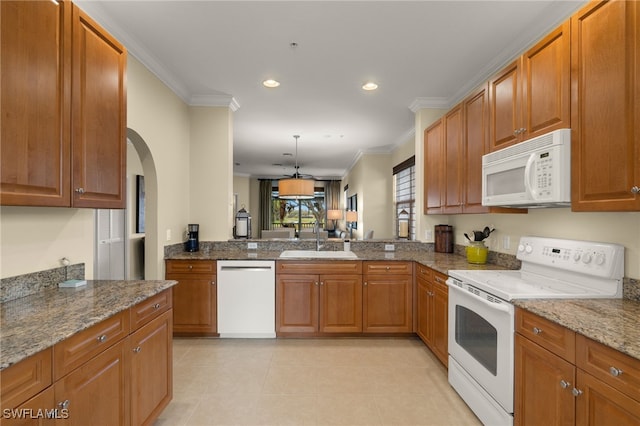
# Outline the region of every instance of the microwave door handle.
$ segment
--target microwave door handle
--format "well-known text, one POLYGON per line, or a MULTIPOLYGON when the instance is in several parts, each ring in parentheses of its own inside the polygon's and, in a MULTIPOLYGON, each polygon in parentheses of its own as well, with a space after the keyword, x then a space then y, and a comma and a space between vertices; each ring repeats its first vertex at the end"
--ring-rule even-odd
POLYGON ((507 313, 511 312, 509 307, 499 303, 491 302, 482 297, 479 296, 469 291, 466 291, 454 285, 449 285, 449 288, 459 292, 484 304, 492 309, 507 313))
POLYGON ((529 157, 525 166, 524 179, 525 188, 527 192, 533 199, 537 199, 535 191, 533 187, 534 182, 532 182, 533 177, 531 173, 532 169, 534 163, 536 158, 536 154, 532 153, 529 157))

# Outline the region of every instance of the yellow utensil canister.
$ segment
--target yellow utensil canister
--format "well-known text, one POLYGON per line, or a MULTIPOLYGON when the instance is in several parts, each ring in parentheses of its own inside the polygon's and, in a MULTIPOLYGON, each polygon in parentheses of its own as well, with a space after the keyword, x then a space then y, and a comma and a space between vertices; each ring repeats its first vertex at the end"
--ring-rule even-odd
POLYGON ((466 247, 466 253, 468 262, 474 264, 485 264, 487 259, 488 249, 481 240, 476 242, 470 242, 470 245, 466 247))

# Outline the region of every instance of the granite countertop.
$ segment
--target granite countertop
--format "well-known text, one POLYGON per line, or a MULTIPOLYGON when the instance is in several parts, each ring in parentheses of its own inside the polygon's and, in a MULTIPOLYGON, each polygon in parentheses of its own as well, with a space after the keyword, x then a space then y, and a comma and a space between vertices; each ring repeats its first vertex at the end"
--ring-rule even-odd
POLYGON ((54 288, 0 304, 0 371, 65 339, 145 300, 178 283, 170 280, 144 281, 89 281, 86 286, 75 288, 54 288))
MULTIPOLYGON (((508 269, 494 264, 477 265, 468 263, 466 257, 461 255, 445 253, 438 253, 431 251, 392 251, 370 250, 351 250, 358 256, 358 260, 381 260, 414 261, 444 274, 453 269, 508 269)), ((184 252, 174 254, 165 258, 173 260, 288 260, 309 260, 309 258, 291 258, 283 259, 279 258, 281 251, 273 250, 210 250, 212 251, 184 252)), ((356 259, 312 259, 323 261, 347 261, 356 259)))
POLYGON ((638 324, 640 317, 640 302, 626 299, 542 299, 514 300, 516 306, 527 310, 549 320, 630 356, 640 360, 640 328, 638 324))

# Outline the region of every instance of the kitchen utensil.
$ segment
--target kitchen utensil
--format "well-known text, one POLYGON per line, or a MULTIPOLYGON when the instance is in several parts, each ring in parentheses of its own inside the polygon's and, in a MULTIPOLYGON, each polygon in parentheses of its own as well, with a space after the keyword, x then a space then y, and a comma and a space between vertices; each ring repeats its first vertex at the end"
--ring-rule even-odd
POLYGON ((467 233, 462 234, 464 235, 467 240, 471 242, 472 241, 473 241, 469 236, 467 233))
POLYGON ((495 229, 490 229, 489 227, 485 227, 483 231, 484 238, 488 238, 493 231, 495 231, 495 229))
POLYGON ((474 241, 483 241, 485 237, 483 231, 475 231, 475 230, 473 231, 474 235, 474 241))

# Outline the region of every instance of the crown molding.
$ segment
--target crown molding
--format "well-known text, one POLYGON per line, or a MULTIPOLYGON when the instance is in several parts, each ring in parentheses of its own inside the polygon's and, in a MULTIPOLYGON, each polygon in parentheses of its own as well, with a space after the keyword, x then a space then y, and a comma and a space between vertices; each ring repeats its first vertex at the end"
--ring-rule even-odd
POLYGON ((418 97, 409 105, 409 109, 414 113, 421 109, 427 108, 444 109, 449 109, 451 105, 449 98, 435 97, 418 97))
POLYGON ((192 95, 187 103, 191 106, 198 106, 221 107, 227 107, 234 112, 240 108, 240 104, 238 102, 233 96, 224 94, 211 94, 213 95, 195 94, 197 95, 192 95))

